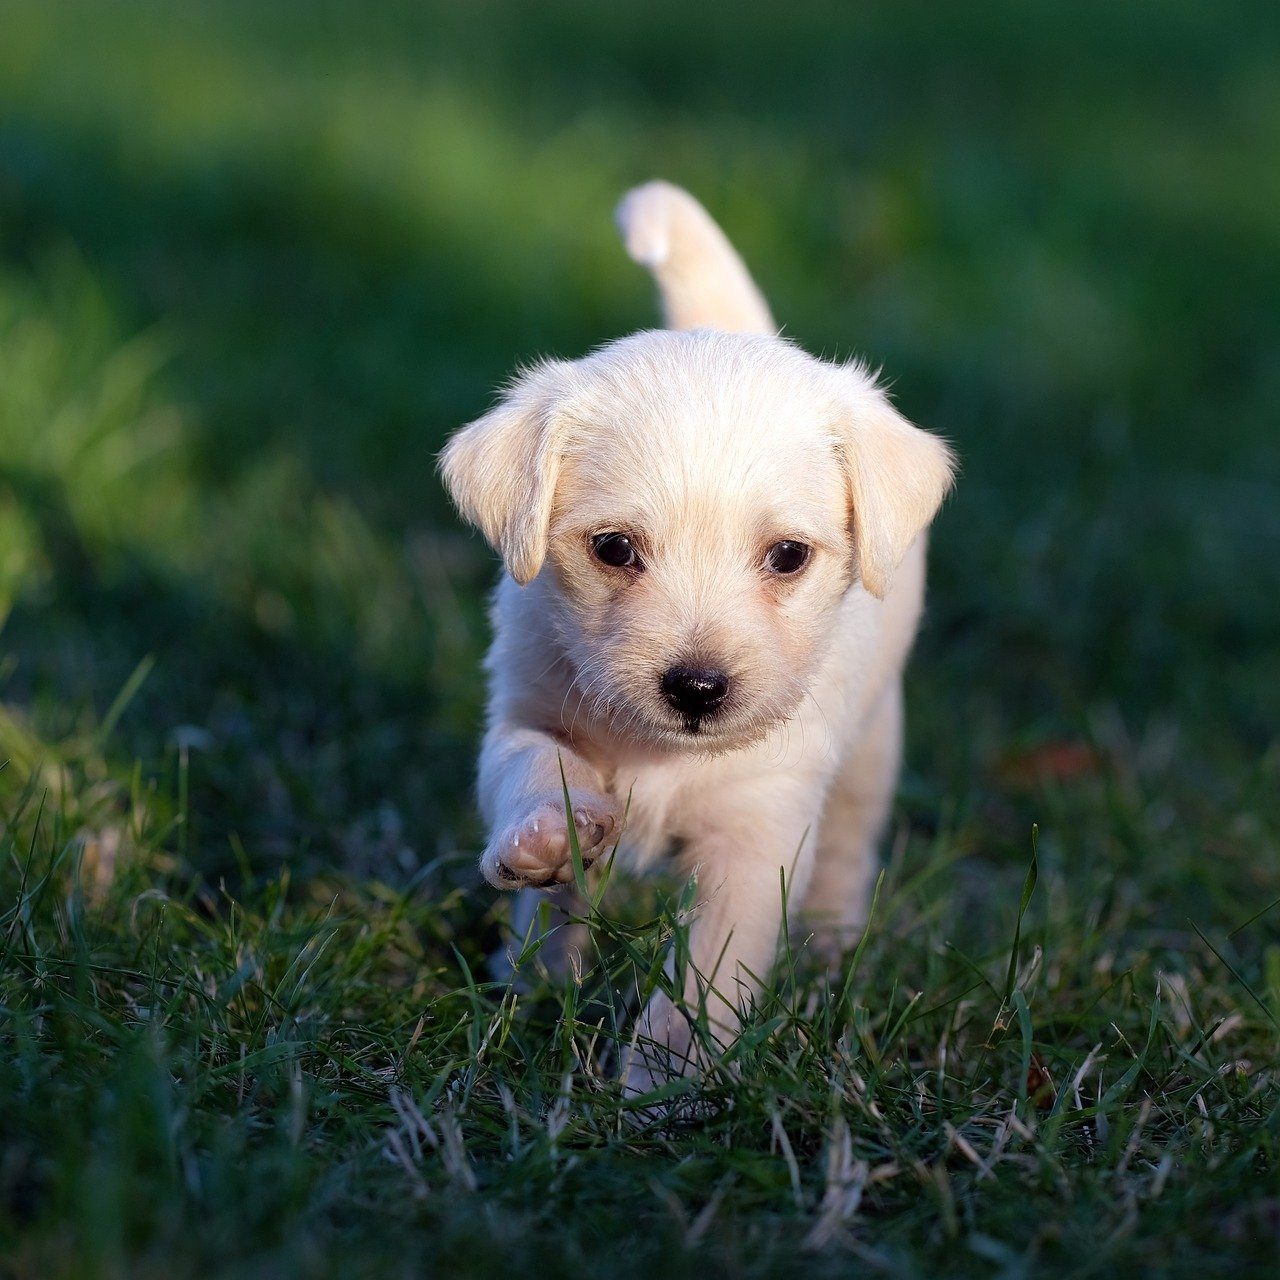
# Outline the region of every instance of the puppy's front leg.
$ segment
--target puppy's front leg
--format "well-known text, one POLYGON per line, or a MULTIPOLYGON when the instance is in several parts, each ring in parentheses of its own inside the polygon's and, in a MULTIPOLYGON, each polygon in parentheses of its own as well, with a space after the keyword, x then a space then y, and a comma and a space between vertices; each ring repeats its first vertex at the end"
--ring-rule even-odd
POLYGON ((546 887, 571 883, 574 877, 564 798, 564 784, 568 785, 575 828, 584 864, 589 865, 603 853, 611 836, 618 832, 622 815, 616 799, 608 793, 597 770, 567 745, 538 730, 497 722, 487 733, 481 755, 478 786, 481 811, 489 827, 489 841, 479 864, 487 881, 498 889, 517 889, 528 885, 546 887))
POLYGON ((688 855, 697 872, 697 902, 689 930, 687 957, 670 956, 667 974, 681 979, 682 999, 678 1005, 664 992, 655 993, 644 1012, 624 1069, 627 1093, 644 1093, 665 1079, 695 1071, 703 1064, 690 1021, 704 1014, 713 1040, 723 1048, 737 1032, 744 1012, 773 968, 783 916, 783 879, 789 904, 805 892, 813 864, 804 815, 812 811, 801 796, 780 797, 775 793, 749 800, 739 794, 740 807, 721 809, 722 822, 710 825, 693 839, 688 855))

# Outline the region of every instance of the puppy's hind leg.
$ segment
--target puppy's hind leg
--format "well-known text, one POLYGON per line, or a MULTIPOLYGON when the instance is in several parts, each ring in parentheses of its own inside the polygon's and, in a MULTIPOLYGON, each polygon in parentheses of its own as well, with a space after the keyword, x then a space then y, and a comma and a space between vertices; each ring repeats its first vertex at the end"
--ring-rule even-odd
POLYGON ((888 821, 901 762, 903 725, 901 681, 895 681, 872 709, 828 793, 820 828, 814 872, 804 904, 805 923, 814 930, 813 946, 831 965, 837 964, 842 953, 855 940, 864 925, 877 863, 877 849, 888 821))

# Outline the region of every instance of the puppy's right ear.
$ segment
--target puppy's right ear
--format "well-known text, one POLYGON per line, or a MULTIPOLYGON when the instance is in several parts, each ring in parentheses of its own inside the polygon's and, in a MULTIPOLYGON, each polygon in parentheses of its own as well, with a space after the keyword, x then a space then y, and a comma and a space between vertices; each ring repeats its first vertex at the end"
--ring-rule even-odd
POLYGON ((465 519, 476 525, 501 556, 511 577, 522 586, 535 578, 545 559, 554 493, 559 470, 564 418, 559 408, 568 384, 569 364, 549 360, 520 375, 497 406, 456 433, 441 453, 440 464, 445 486, 465 519))

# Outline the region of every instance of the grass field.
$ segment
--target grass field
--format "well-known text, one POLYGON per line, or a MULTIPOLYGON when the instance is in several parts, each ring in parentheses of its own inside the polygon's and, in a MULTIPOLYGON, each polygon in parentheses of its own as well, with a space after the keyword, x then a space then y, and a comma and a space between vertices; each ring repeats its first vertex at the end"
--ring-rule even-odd
POLYGON ((377 1276, 1276 1275, 1280 1245, 1280 23, 1270 4, 1106 3, 636 4, 0 3, 0 1274, 25 1278, 377 1276), (727 1066, 700 1085, 693 1118, 647 1121, 626 1108, 610 1075, 615 1043, 674 918, 670 886, 608 896, 593 970, 516 995, 486 977, 502 913, 471 871, 480 834, 470 799, 492 557, 452 519, 434 476, 434 451, 522 358, 583 349, 654 319, 647 283, 615 245, 608 212, 627 185, 657 174, 693 188, 741 245, 789 332, 812 350, 882 362, 906 413, 955 442, 965 474, 934 535, 930 613, 909 680, 909 752, 875 920, 837 983, 790 955, 727 1066))

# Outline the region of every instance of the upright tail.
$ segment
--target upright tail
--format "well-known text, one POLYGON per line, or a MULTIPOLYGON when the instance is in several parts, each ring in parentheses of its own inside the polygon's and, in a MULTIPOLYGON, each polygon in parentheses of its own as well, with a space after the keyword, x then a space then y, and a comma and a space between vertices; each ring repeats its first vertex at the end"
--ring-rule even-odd
POLYGON ((705 327, 734 332, 777 333, 777 329, 767 305, 742 260, 718 225, 688 192, 664 181, 653 181, 629 191, 618 205, 615 217, 627 251, 634 260, 651 271, 658 285, 665 324, 674 329, 705 327))

